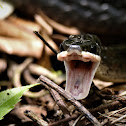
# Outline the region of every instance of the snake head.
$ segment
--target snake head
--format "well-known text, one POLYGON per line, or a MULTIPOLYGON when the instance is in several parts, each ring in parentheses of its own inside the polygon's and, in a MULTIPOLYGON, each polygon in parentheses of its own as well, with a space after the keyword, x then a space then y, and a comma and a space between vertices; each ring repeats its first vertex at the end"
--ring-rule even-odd
POLYGON ((101 48, 101 42, 99 38, 95 35, 87 34, 83 34, 85 35, 70 35, 68 39, 63 41, 60 46, 60 52, 65 51, 67 51, 71 49, 71 50, 77 47, 77 48, 82 50, 83 51, 92 53, 98 55, 100 55, 101 51, 100 46, 101 48))
POLYGON ((73 97, 77 99, 77 100, 84 99, 89 93, 90 87, 96 71, 100 63, 101 59, 100 55, 101 51, 100 46, 101 45, 100 42, 99 38, 95 35, 87 34, 83 35, 73 35, 69 36, 69 38, 61 43, 60 47, 60 51, 57 56, 57 59, 61 61, 64 61, 66 72, 66 85, 65 90, 73 95, 73 97))

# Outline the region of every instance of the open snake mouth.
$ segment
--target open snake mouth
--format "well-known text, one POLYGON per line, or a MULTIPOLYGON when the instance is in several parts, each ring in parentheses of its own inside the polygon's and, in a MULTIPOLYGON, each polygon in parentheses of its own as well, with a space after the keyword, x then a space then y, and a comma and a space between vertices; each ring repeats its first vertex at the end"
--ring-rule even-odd
POLYGON ((72 50, 70 51, 63 51, 59 53, 58 52, 57 58, 58 60, 63 61, 64 61, 65 66, 66 70, 66 85, 65 90, 70 93, 71 93, 74 98, 78 100, 85 98, 89 93, 89 92, 91 85, 93 79, 96 71, 101 59, 101 57, 95 54, 88 52, 84 51, 72 50))

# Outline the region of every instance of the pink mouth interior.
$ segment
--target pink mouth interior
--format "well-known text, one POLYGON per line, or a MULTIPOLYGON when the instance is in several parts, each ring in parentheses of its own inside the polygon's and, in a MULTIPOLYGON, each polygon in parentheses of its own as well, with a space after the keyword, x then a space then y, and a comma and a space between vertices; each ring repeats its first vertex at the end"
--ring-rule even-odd
POLYGON ((100 61, 100 57, 90 53, 84 52, 80 53, 76 52, 69 53, 65 51, 60 53, 59 52, 58 56, 57 56, 60 61, 64 61, 66 72, 66 85, 65 90, 70 93, 74 98, 78 100, 86 98, 89 93, 91 85, 93 79, 98 66, 99 66, 100 61))
POLYGON ((73 60, 69 61, 65 61, 66 71, 66 88, 65 90, 71 93, 75 99, 76 98, 78 100, 82 99, 86 97, 87 97, 87 96, 89 92, 92 81, 96 70, 97 63, 91 62, 92 61, 86 62, 85 62, 78 60, 73 60))

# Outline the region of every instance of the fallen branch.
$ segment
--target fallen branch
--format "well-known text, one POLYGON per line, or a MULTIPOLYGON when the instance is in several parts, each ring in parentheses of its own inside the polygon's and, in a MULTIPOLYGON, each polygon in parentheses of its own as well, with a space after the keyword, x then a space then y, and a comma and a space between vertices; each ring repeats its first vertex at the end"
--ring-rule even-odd
POLYGON ((50 92, 52 95, 58 106, 59 106, 63 113, 64 113, 65 117, 70 117, 70 115, 66 105, 62 99, 58 92, 57 92, 53 89, 52 89, 49 87, 47 87, 50 92))
POLYGON ((118 101, 116 101, 103 105, 101 105, 95 108, 90 109, 90 111, 91 113, 102 112, 106 109, 112 110, 113 108, 117 108, 122 104, 118 101))
POLYGON ((111 124, 115 124, 115 123, 120 121, 125 118, 126 118, 126 114, 117 119, 112 122, 111 124))
POLYGON ((56 84, 42 75, 41 75, 38 80, 38 82, 45 86, 47 85, 52 88, 54 89, 67 99, 74 105, 75 105, 78 110, 86 117, 96 126, 101 126, 100 122, 84 107, 81 103, 74 98, 73 97, 73 96, 60 87, 56 84))
POLYGON ((26 110, 24 113, 26 116, 38 124, 38 125, 43 126, 48 126, 48 123, 42 119, 40 118, 34 113, 32 111, 26 110))
MULTIPOLYGON (((62 99, 58 92, 57 92, 53 89, 52 89, 48 86, 45 87, 49 90, 57 104, 62 111, 63 113, 66 118, 70 117, 70 114, 68 110, 67 111, 67 106, 66 105, 62 99)), ((24 77, 29 83, 34 82, 36 82, 36 80, 31 76, 29 71, 27 70, 26 69, 24 73, 24 77)))

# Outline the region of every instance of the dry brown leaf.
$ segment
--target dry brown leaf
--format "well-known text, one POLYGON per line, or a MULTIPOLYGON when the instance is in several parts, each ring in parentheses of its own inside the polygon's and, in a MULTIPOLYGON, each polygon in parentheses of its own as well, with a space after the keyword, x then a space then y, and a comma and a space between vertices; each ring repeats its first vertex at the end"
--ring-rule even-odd
POLYGON ((33 39, 35 37, 32 32, 24 28, 14 24, 15 23, 12 23, 6 20, 0 20, 0 35, 5 36, 13 37, 18 38, 29 39, 33 39))
POLYGON ((30 56, 38 58, 40 58, 42 53, 43 47, 43 45, 41 41, 37 39, 30 40, 28 39, 20 39, 14 38, 4 37, 0 36, 0 51, 6 52, 7 54, 11 54, 21 56, 30 56))
POLYGON ((11 16, 8 18, 8 21, 20 26, 21 27, 22 27, 31 31, 40 31, 41 28, 40 25, 37 24, 37 23, 27 20, 22 19, 17 17, 11 16))

